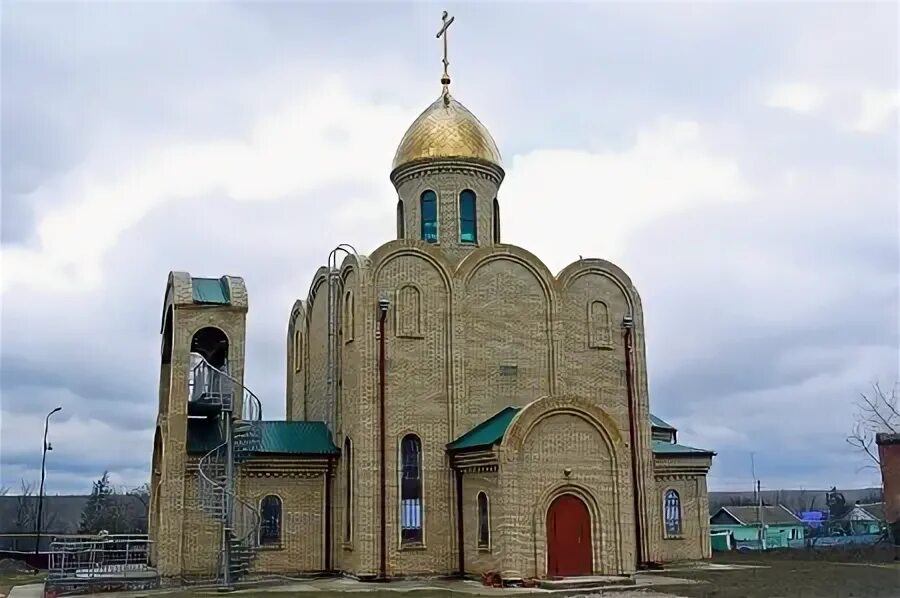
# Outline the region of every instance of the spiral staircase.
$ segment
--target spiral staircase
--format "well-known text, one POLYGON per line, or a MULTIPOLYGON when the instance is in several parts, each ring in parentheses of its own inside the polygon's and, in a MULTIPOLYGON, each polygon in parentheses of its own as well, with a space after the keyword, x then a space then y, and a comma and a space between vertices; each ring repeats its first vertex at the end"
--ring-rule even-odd
POLYGON ((261 420, 262 413, 260 401, 254 394, 226 372, 212 365, 201 355, 192 352, 190 384, 189 412, 215 418, 219 431, 217 445, 199 460, 198 494, 201 510, 221 524, 222 539, 216 575, 219 584, 228 587, 248 573, 259 549, 260 512, 255 505, 240 498, 236 491, 236 468, 253 454, 260 445, 259 427, 253 423, 261 420))

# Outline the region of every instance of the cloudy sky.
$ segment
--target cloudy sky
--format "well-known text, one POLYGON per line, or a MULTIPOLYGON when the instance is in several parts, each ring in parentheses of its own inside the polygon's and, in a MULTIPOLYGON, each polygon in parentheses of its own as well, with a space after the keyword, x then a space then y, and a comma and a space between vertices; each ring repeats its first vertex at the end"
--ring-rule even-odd
MULTIPOLYGON (((644 299, 652 409, 679 428, 681 442, 718 451, 710 482, 712 489, 750 489, 750 454, 766 488, 877 484, 878 476, 845 443, 857 394, 876 381, 890 388, 898 375, 898 17, 896 3, 562 4, 544 3, 447 4, 455 19, 449 42, 453 93, 488 125, 502 150, 508 175, 501 191, 504 240, 530 248, 555 271, 580 255, 608 258, 629 271, 644 299)), ((440 44, 435 38, 444 5, 425 3, 9 3, 2 11, 2 391, 1 486, 39 478, 43 417, 55 405, 47 483, 49 493, 85 492, 105 468, 119 485, 147 481, 156 401, 161 303, 168 271, 176 269, 202 276, 243 275, 249 288, 247 380, 271 418, 284 415, 285 329, 293 299, 306 296, 312 274, 338 242, 351 242, 366 253, 393 236, 395 194, 387 178, 393 153, 407 125, 439 94, 440 44)))

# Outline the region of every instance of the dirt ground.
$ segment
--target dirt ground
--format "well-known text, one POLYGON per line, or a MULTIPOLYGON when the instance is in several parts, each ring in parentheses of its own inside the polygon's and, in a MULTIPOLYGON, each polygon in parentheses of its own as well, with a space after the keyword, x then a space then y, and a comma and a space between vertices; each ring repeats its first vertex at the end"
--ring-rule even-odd
POLYGON ((688 598, 833 598, 900 597, 900 560, 895 560, 896 553, 892 547, 878 547, 847 551, 842 550, 808 551, 804 550, 776 551, 763 553, 716 555, 713 564, 751 565, 756 567, 727 570, 703 569, 669 570, 664 575, 706 582, 694 585, 654 586, 654 590, 688 598))

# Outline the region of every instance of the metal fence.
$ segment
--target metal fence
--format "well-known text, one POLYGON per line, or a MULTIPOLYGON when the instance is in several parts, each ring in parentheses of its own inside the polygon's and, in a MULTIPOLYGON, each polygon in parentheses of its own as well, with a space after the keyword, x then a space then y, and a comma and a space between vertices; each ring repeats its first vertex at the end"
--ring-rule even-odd
POLYGON ((50 548, 48 580, 66 584, 89 583, 97 581, 114 581, 152 579, 157 578, 157 573, 149 564, 151 542, 147 535, 99 535, 97 536, 71 536, 53 541, 50 548))

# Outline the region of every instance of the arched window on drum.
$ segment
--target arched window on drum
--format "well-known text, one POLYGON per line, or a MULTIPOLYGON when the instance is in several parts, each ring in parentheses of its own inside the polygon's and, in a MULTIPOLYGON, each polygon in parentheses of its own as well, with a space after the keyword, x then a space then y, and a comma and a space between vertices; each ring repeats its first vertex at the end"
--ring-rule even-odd
POLYGON ((437 197, 435 191, 427 190, 420 195, 421 239, 429 243, 438 243, 438 220, 437 197))

